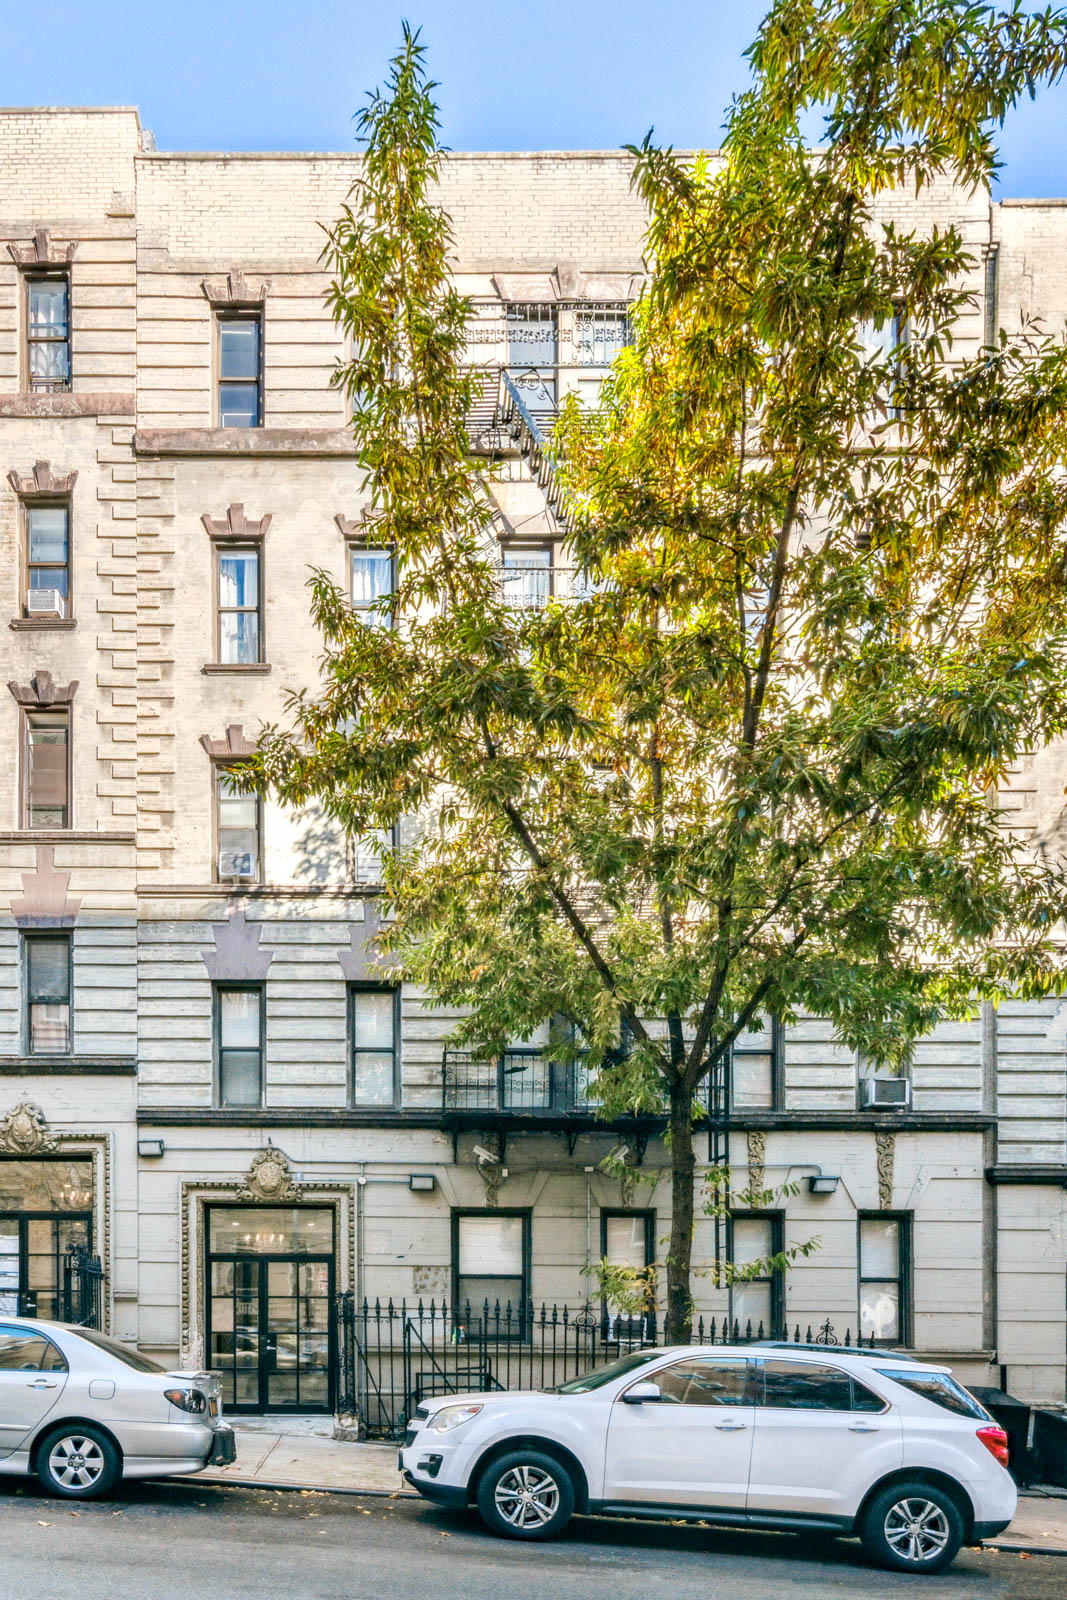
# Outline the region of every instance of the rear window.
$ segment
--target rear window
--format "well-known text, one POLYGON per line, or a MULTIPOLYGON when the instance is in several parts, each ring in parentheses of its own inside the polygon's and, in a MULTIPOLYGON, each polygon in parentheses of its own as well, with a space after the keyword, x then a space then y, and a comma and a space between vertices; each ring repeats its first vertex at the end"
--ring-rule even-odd
POLYGON ((843 1370, 830 1365, 782 1360, 764 1360, 762 1364, 762 1386, 757 1382, 756 1404, 771 1409, 834 1411, 884 1411, 887 1402, 843 1370))
POLYGON ((977 1399, 948 1374, 936 1373, 916 1373, 897 1370, 880 1369, 882 1375, 929 1400, 935 1404, 955 1414, 978 1420, 991 1421, 990 1415, 977 1399))
POLYGON ((136 1371, 143 1373, 165 1373, 167 1369, 141 1354, 130 1346, 124 1345, 95 1330, 80 1326, 70 1329, 78 1336, 136 1371))

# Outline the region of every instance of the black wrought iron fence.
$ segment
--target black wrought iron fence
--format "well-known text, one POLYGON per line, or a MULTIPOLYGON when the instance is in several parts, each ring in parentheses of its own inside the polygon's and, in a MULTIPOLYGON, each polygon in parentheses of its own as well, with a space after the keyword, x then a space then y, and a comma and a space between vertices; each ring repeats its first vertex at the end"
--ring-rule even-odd
POLYGON ((64 1256, 62 1273, 61 1316, 63 1321, 97 1329, 101 1328, 104 1271, 100 1260, 81 1246, 74 1246, 64 1256))
MULTIPOLYGON (((399 1438, 416 1406, 428 1397, 472 1391, 552 1388, 632 1350, 663 1344, 662 1325, 656 1315, 624 1316, 594 1307, 469 1305, 456 1309, 443 1302, 357 1302, 350 1292, 337 1296, 337 1338, 339 1358, 338 1412, 356 1415, 369 1437, 399 1438)), ((767 1328, 722 1317, 698 1318, 691 1333, 693 1345, 740 1344, 775 1338, 798 1345, 849 1346, 853 1342, 850 1328, 840 1337, 828 1318, 821 1325, 801 1324, 767 1328)))

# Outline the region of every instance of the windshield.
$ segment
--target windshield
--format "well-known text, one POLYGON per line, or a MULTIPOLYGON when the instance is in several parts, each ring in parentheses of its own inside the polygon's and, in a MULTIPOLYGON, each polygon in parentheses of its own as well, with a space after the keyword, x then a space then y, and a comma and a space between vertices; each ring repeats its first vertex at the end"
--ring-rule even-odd
POLYGON ((663 1352, 658 1349, 650 1349, 630 1353, 601 1368, 583 1375, 559 1386, 549 1392, 561 1394, 580 1394, 594 1390, 645 1365, 659 1357, 663 1352))
POLYGON ((977 1399, 947 1373, 914 1373, 892 1370, 882 1370, 881 1374, 943 1408, 956 1414, 979 1420, 991 1421, 990 1415, 977 1399))
POLYGON ((135 1370, 144 1373, 165 1373, 167 1369, 141 1354, 130 1346, 124 1345, 93 1329, 80 1326, 70 1329, 78 1336, 135 1370))

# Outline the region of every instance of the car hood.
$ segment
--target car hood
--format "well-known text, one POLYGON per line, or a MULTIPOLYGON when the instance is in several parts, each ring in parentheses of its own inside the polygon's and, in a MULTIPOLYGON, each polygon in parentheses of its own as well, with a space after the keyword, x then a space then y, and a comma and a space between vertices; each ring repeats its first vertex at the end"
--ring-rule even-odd
POLYGON ((478 1403, 482 1405, 507 1403, 535 1399, 543 1399, 551 1397, 543 1390, 492 1390, 488 1391, 473 1391, 432 1397, 422 1401, 418 1409, 429 1417, 445 1407, 478 1403))

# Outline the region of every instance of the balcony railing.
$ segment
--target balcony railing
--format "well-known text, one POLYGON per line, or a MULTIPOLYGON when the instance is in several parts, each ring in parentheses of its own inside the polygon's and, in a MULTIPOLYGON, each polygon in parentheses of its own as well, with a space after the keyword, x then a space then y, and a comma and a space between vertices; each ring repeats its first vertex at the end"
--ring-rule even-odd
POLYGON ((513 1049, 493 1058, 480 1057, 471 1052, 445 1051, 443 1063, 443 1108, 447 1111, 490 1111, 523 1114, 596 1113, 596 1100, 585 1093, 592 1077, 580 1055, 569 1061, 550 1061, 538 1050, 513 1049))

